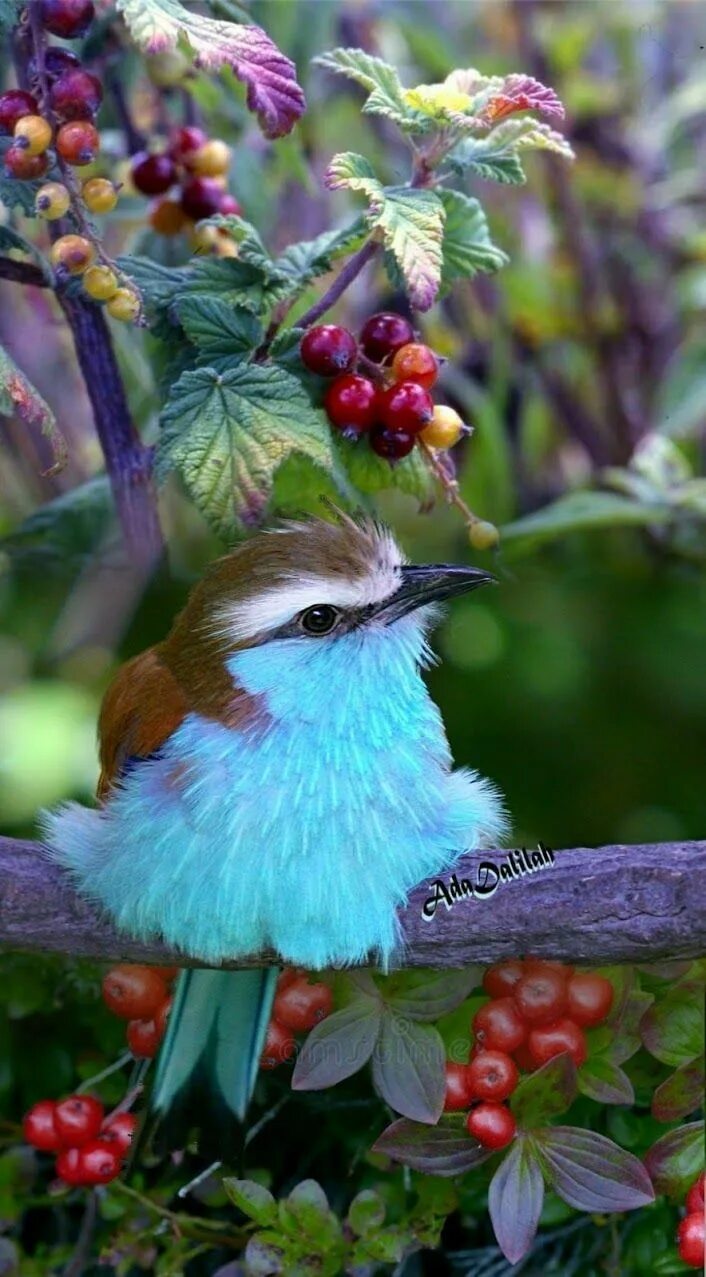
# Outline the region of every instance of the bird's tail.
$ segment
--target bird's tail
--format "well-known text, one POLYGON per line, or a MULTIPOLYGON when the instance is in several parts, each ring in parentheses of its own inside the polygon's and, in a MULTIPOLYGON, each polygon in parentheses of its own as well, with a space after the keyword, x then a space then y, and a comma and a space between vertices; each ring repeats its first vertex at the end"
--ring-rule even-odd
POLYGON ((244 1120, 256 1081, 279 972, 277 967, 237 971, 185 970, 179 975, 165 1037, 159 1055, 151 1096, 148 1129, 159 1128, 158 1143, 168 1141, 171 1148, 183 1144, 193 1130, 199 1131, 199 1152, 231 1159, 242 1138, 244 1120))

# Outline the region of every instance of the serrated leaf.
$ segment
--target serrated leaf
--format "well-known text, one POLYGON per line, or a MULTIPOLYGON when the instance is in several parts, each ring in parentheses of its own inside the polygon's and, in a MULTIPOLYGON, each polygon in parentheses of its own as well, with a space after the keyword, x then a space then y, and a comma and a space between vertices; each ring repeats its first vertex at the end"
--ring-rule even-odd
POLYGON ((404 129, 424 131, 428 126, 426 121, 405 99, 404 91, 395 68, 383 60, 356 48, 338 48, 314 58, 314 65, 352 79, 366 89, 369 95, 363 107, 363 112, 382 115, 392 120, 404 129))
POLYGON ((550 1118, 567 1110, 578 1092, 577 1070, 571 1057, 565 1053, 550 1060, 534 1072, 523 1077, 510 1098, 510 1106, 520 1128, 532 1130, 550 1118))
POLYGON ((492 1178, 488 1192, 488 1207, 496 1238, 503 1253, 510 1263, 516 1263, 528 1252, 535 1237, 544 1199, 544 1183, 541 1165, 528 1138, 520 1136, 516 1139, 492 1178))
POLYGON ((287 247, 274 261, 274 268, 297 286, 297 290, 305 286, 317 277, 330 271, 338 259, 360 246, 365 236, 365 226, 362 219, 358 219, 343 229, 324 232, 313 240, 297 242, 287 247))
POLYGON ((415 498, 423 505, 433 499, 434 489, 433 480, 419 450, 415 448, 407 457, 393 465, 376 455, 364 440, 351 442, 337 437, 335 443, 336 450, 353 486, 364 493, 376 493, 386 489, 395 488, 415 498))
POLYGON ((263 340, 264 332, 259 320, 249 311, 231 306, 219 299, 205 296, 193 296, 180 299, 176 307, 179 319, 190 341, 209 357, 237 360, 250 356, 263 340))
POLYGON ((457 191, 442 189, 439 194, 445 208, 445 218, 442 245, 443 264, 441 280, 444 288, 450 287, 457 278, 471 278, 480 272, 494 272, 506 265, 509 259, 503 251, 493 244, 484 212, 478 201, 457 191))
POLYGON ((16 365, 5 349, 0 345, 0 412, 9 417, 14 417, 32 430, 39 429, 44 437, 48 439, 52 449, 54 460, 53 465, 43 474, 54 475, 65 466, 68 455, 66 442, 57 425, 55 417, 48 404, 16 365))
POLYGON ((113 520, 113 506, 109 481, 104 475, 83 483, 42 506, 0 542, 0 547, 20 566, 37 567, 50 561, 54 572, 58 567, 77 566, 94 556, 113 520))
POLYGON ((379 1229, 383 1224, 386 1213, 385 1203, 378 1193, 369 1189, 364 1189, 357 1194, 352 1201, 349 1208, 346 1222, 353 1232, 360 1236, 364 1236, 373 1230, 379 1229))
POLYGON ((651 1148, 645 1156, 645 1166, 656 1191, 681 1199, 704 1166, 704 1121, 699 1121, 682 1125, 662 1136, 651 1148))
POLYGON ((296 77, 296 68, 260 27, 253 25, 237 25, 186 10, 177 0, 117 0, 117 8, 122 14, 134 40, 143 51, 149 54, 159 54, 187 46, 194 52, 194 66, 208 72, 218 71, 227 65, 246 87, 248 108, 256 113, 266 137, 276 138, 289 133, 306 108, 305 97, 296 77))
POLYGON ((509 185, 521 185, 527 181, 519 155, 511 148, 499 147, 487 138, 463 138, 449 153, 445 160, 457 174, 462 175, 468 172, 483 179, 509 185))
POLYGON ((259 524, 268 508, 274 475, 281 463, 292 453, 303 454, 329 474, 334 466, 329 432, 323 413, 313 407, 297 378, 273 365, 241 364, 221 375, 207 368, 184 373, 174 387, 162 415, 162 432, 155 459, 157 478, 164 478, 170 470, 177 470, 197 507, 222 536, 228 539, 238 530, 259 524))
POLYGON ((356 1072, 369 1061, 379 1035, 382 1017, 382 1005, 378 998, 359 996, 347 1006, 329 1016, 309 1033, 297 1057, 291 1084, 293 1090, 316 1090, 332 1086, 356 1072))
POLYGON ((479 114, 479 118, 489 123, 502 119, 517 112, 532 110, 562 118, 565 114, 563 105, 553 89, 528 75, 520 73, 514 73, 505 77, 498 90, 489 97, 479 114))
POLYGON ((695 1112, 703 1104, 706 1058, 702 1055, 680 1066, 663 1082, 657 1088, 652 1096, 651 1111, 656 1120, 667 1122, 676 1121, 695 1112))
POLYGON ((589 1056, 587 1062, 581 1067, 578 1077, 579 1091, 603 1104, 633 1104, 635 1100, 634 1088, 629 1078, 619 1066, 603 1056, 589 1056))
POLYGON ((511 148, 516 151, 532 149, 549 151, 567 159, 574 159, 574 152, 566 137, 542 122, 527 117, 522 119, 509 119, 497 125, 487 136, 489 144, 501 149, 511 148))
POLYGON ((384 1154, 393 1160, 423 1173, 445 1177, 462 1174, 474 1169, 490 1158, 493 1154, 468 1135, 464 1127, 458 1120, 442 1117, 438 1125, 432 1127, 414 1122, 404 1118, 397 1120, 384 1130, 372 1147, 372 1152, 384 1154))
POLYGON ((525 553, 560 537, 576 532, 631 526, 638 527, 665 523, 672 517, 669 506, 660 504, 645 505, 613 493, 594 491, 577 491, 560 498, 556 502, 501 528, 503 547, 520 550, 525 553))
POLYGON ((372 1073, 374 1085, 382 1097, 395 1111, 412 1120, 424 1123, 437 1123, 443 1109, 445 1084, 444 1080, 445 1050, 441 1036, 435 1028, 403 1018, 390 1008, 386 1008, 383 1014, 381 1029, 372 1057, 372 1073))
POLYGON ((230 1177, 224 1177, 223 1186, 230 1200, 245 1214, 259 1225, 267 1227, 277 1219, 277 1204, 274 1197, 265 1187, 254 1181, 238 1179, 230 1177))
POLYGON ((686 980, 672 988, 649 1008, 641 1020, 640 1031, 644 1045, 658 1060, 675 1067, 687 1063, 702 1054, 706 1027, 704 1021, 704 989, 701 981, 686 980))
POLYGON ((595 1132, 567 1126, 555 1126, 536 1133, 534 1137, 539 1150, 545 1174, 553 1190, 565 1201, 576 1209, 592 1212, 620 1212, 645 1206, 654 1200, 654 1191, 645 1167, 639 1160, 606 1137, 595 1132))
POLYGON ((457 1008, 481 982, 483 968, 478 967, 457 971, 447 971, 432 975, 414 987, 405 989, 389 998, 388 1003, 401 1015, 417 1021, 434 1021, 457 1008))

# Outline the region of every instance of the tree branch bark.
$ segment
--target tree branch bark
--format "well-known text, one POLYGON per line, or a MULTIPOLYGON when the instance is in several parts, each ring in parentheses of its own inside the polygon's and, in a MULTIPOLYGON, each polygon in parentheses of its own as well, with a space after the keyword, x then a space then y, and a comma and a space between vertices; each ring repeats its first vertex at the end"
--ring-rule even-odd
MULTIPOLYGON (((706 953, 706 894, 701 885, 706 879, 706 841, 571 849, 554 852, 554 864, 500 885, 492 896, 459 899, 449 909, 441 901, 431 919, 423 918, 423 905, 435 893, 428 882, 415 889, 400 917, 404 943, 395 966, 451 968, 529 953, 574 962, 652 962, 662 959, 696 958, 706 953)), ((99 959, 200 966, 156 942, 138 941, 117 932, 105 916, 73 891, 68 876, 46 857, 40 844, 0 838, 0 946, 9 949, 63 953, 99 959)), ((487 860, 501 866, 509 852, 489 851, 465 856, 455 869, 456 879, 477 883, 479 862, 487 860)), ((275 955, 266 953, 232 964, 239 967, 266 965, 275 955)))

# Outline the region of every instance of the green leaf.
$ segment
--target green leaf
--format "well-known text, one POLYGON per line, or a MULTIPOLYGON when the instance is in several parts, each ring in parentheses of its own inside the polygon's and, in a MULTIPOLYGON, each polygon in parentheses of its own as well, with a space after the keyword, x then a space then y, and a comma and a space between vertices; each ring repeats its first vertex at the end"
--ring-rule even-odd
POLYGON ((677 1121, 693 1113, 700 1108, 703 1102, 706 1058, 702 1055, 676 1069, 654 1092, 651 1107, 653 1115, 660 1121, 669 1122, 677 1121))
POLYGON ((642 1041, 651 1054, 664 1063, 676 1067, 689 1062, 702 1053, 706 1026, 704 1022, 704 990, 701 980, 685 979, 672 988, 650 1007, 642 1019, 640 1026, 642 1041))
POLYGON ((445 1050, 442 1038, 434 1027, 406 1019, 390 1008, 386 1008, 372 1058, 372 1073, 374 1085, 382 1097, 395 1111, 412 1120, 425 1123, 436 1123, 443 1112, 445 1050))
POLYGON ((16 230, 8 226, 0 225, 0 250, 4 251, 19 250, 26 254, 34 256, 41 267, 46 280, 51 282, 51 273, 45 260, 38 248, 16 230))
POLYGON ((634 1090, 630 1079, 618 1065, 601 1056, 590 1057, 581 1068, 578 1075, 579 1091, 600 1103, 609 1104, 633 1104, 635 1100, 634 1090))
POLYGON ((381 59, 356 48, 338 48, 314 58, 314 65, 346 76, 365 88, 369 95, 363 107, 363 112, 382 115, 398 124, 401 128, 413 131, 425 131, 429 126, 423 115, 409 105, 405 99, 404 91, 395 68, 381 59))
POLYGON ((530 117, 508 119, 495 127, 487 136, 488 145, 502 150, 511 149, 515 152, 528 149, 543 150, 557 154, 566 159, 574 159, 574 152, 566 137, 549 126, 530 117))
POLYGON ((456 191, 441 189, 439 194, 445 209, 445 219, 442 245, 443 263, 441 280, 444 289, 449 288, 456 279, 471 278, 480 272, 490 273, 498 270, 508 263, 508 256, 492 242, 486 218, 480 203, 475 199, 456 191))
POLYGON ((335 467, 329 432, 322 410, 314 409, 298 380, 281 368, 243 363, 221 375, 207 368, 185 373, 175 385, 162 417, 162 435, 156 452, 156 474, 163 479, 170 470, 177 470, 197 507, 223 537, 228 538, 238 531, 261 523, 270 501, 274 474, 283 461, 294 452, 305 455, 329 475, 335 467))
POLYGON ((385 1203, 378 1193, 369 1189, 364 1189, 355 1196, 350 1205, 347 1217, 347 1222, 352 1231, 359 1236, 364 1236, 373 1230, 379 1229, 384 1222, 386 1211, 385 1203))
POLYGON ((442 1117, 437 1126, 430 1126, 410 1121, 405 1118, 397 1120, 384 1130, 373 1145, 372 1152, 383 1154, 393 1160, 425 1174, 444 1176, 453 1176, 471 1171, 487 1160, 493 1154, 469 1136, 462 1123, 450 1117, 442 1117))
POLYGON ((550 1060, 539 1069, 523 1077, 511 1097, 510 1106, 520 1128, 532 1130, 550 1118, 566 1111, 577 1094, 578 1086, 576 1068, 569 1054, 563 1054, 550 1060))
POLYGON ((630 526, 638 527, 665 523, 672 517, 669 506, 660 504, 646 505, 612 493, 593 491, 577 491, 560 498, 556 502, 501 528, 502 546, 527 553, 542 545, 574 532, 630 526))
POLYGON ((38 429, 50 442, 54 458, 53 464, 44 475, 53 475, 65 466, 68 456, 66 441, 58 427, 52 410, 18 367, 4 348, 0 346, 0 413, 16 418, 31 429, 38 429))
POLYGON ((417 499, 422 505, 433 499, 434 489, 433 481, 419 449, 414 449, 407 457, 393 465, 378 456, 363 441, 348 441, 337 436, 334 446, 353 486, 364 493, 376 493, 386 489, 395 488, 417 499))
POLYGON ((541 1165, 531 1141, 526 1137, 518 1136, 492 1178, 488 1193, 488 1205, 494 1232, 503 1253, 511 1264, 518 1262, 529 1250, 535 1237, 544 1199, 544 1184, 541 1165))
POLYGON ((481 982, 483 967, 472 967, 461 971, 446 971, 428 976, 420 983, 395 994, 388 999, 388 1004, 401 1015, 417 1021, 434 1021, 456 1009, 481 982))
POLYGON ((382 1017, 382 1004, 377 996, 358 995, 349 1005, 327 1017, 309 1033, 297 1058, 291 1084, 293 1090, 316 1090, 332 1086, 356 1072, 366 1064, 372 1054, 379 1035, 382 1017))
POLYGON ((254 1181, 224 1177, 223 1186, 230 1200, 247 1216, 261 1226, 267 1226, 273 1223, 277 1217, 277 1203, 271 1193, 263 1186, 254 1181))
POLYGON ((308 1234, 315 1236, 327 1222, 331 1214, 327 1197, 321 1186, 314 1179, 308 1179, 297 1184, 286 1198, 284 1204, 287 1210, 293 1217, 297 1225, 308 1234))
POLYGON ((699 1121, 681 1125, 665 1134, 651 1147, 645 1158, 645 1165, 656 1191, 681 1200, 703 1168, 704 1156, 704 1121, 699 1121))
POLYGON ((58 567, 76 566, 94 556, 112 522, 113 510, 110 486, 107 478, 102 476, 83 483, 42 506, 0 542, 0 546, 20 565, 37 566, 46 561, 51 561, 53 572, 58 567))
POLYGON ((473 138, 468 137, 461 140, 447 155, 446 161, 458 175, 472 174, 482 179, 508 185, 520 185, 526 183, 526 178, 519 155, 510 147, 501 147, 487 137, 473 138))
POLYGON ((357 219, 352 224, 342 229, 324 232, 313 240, 297 242, 287 247, 273 263, 275 270, 285 277, 298 292, 314 279, 330 271, 337 260, 360 246, 365 237, 365 225, 362 219, 357 219))
POLYGON ((182 299, 176 307, 179 319, 189 339, 207 357, 228 359, 235 362, 252 354, 262 341, 264 336, 262 325, 249 311, 231 306, 220 299, 204 296, 193 296, 182 299))

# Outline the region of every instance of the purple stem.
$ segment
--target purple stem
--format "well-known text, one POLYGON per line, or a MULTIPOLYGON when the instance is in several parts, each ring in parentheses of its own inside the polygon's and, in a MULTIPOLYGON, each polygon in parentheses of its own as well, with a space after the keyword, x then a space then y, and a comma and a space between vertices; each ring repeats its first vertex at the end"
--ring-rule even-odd
POLYGON ((50 287, 50 281, 39 267, 31 263, 0 257, 0 278, 27 285, 45 288, 50 287))
POLYGON ((374 256, 380 247, 378 240, 370 239, 349 260, 324 294, 297 322, 297 327, 306 328, 315 323, 326 311, 330 309, 374 256))

